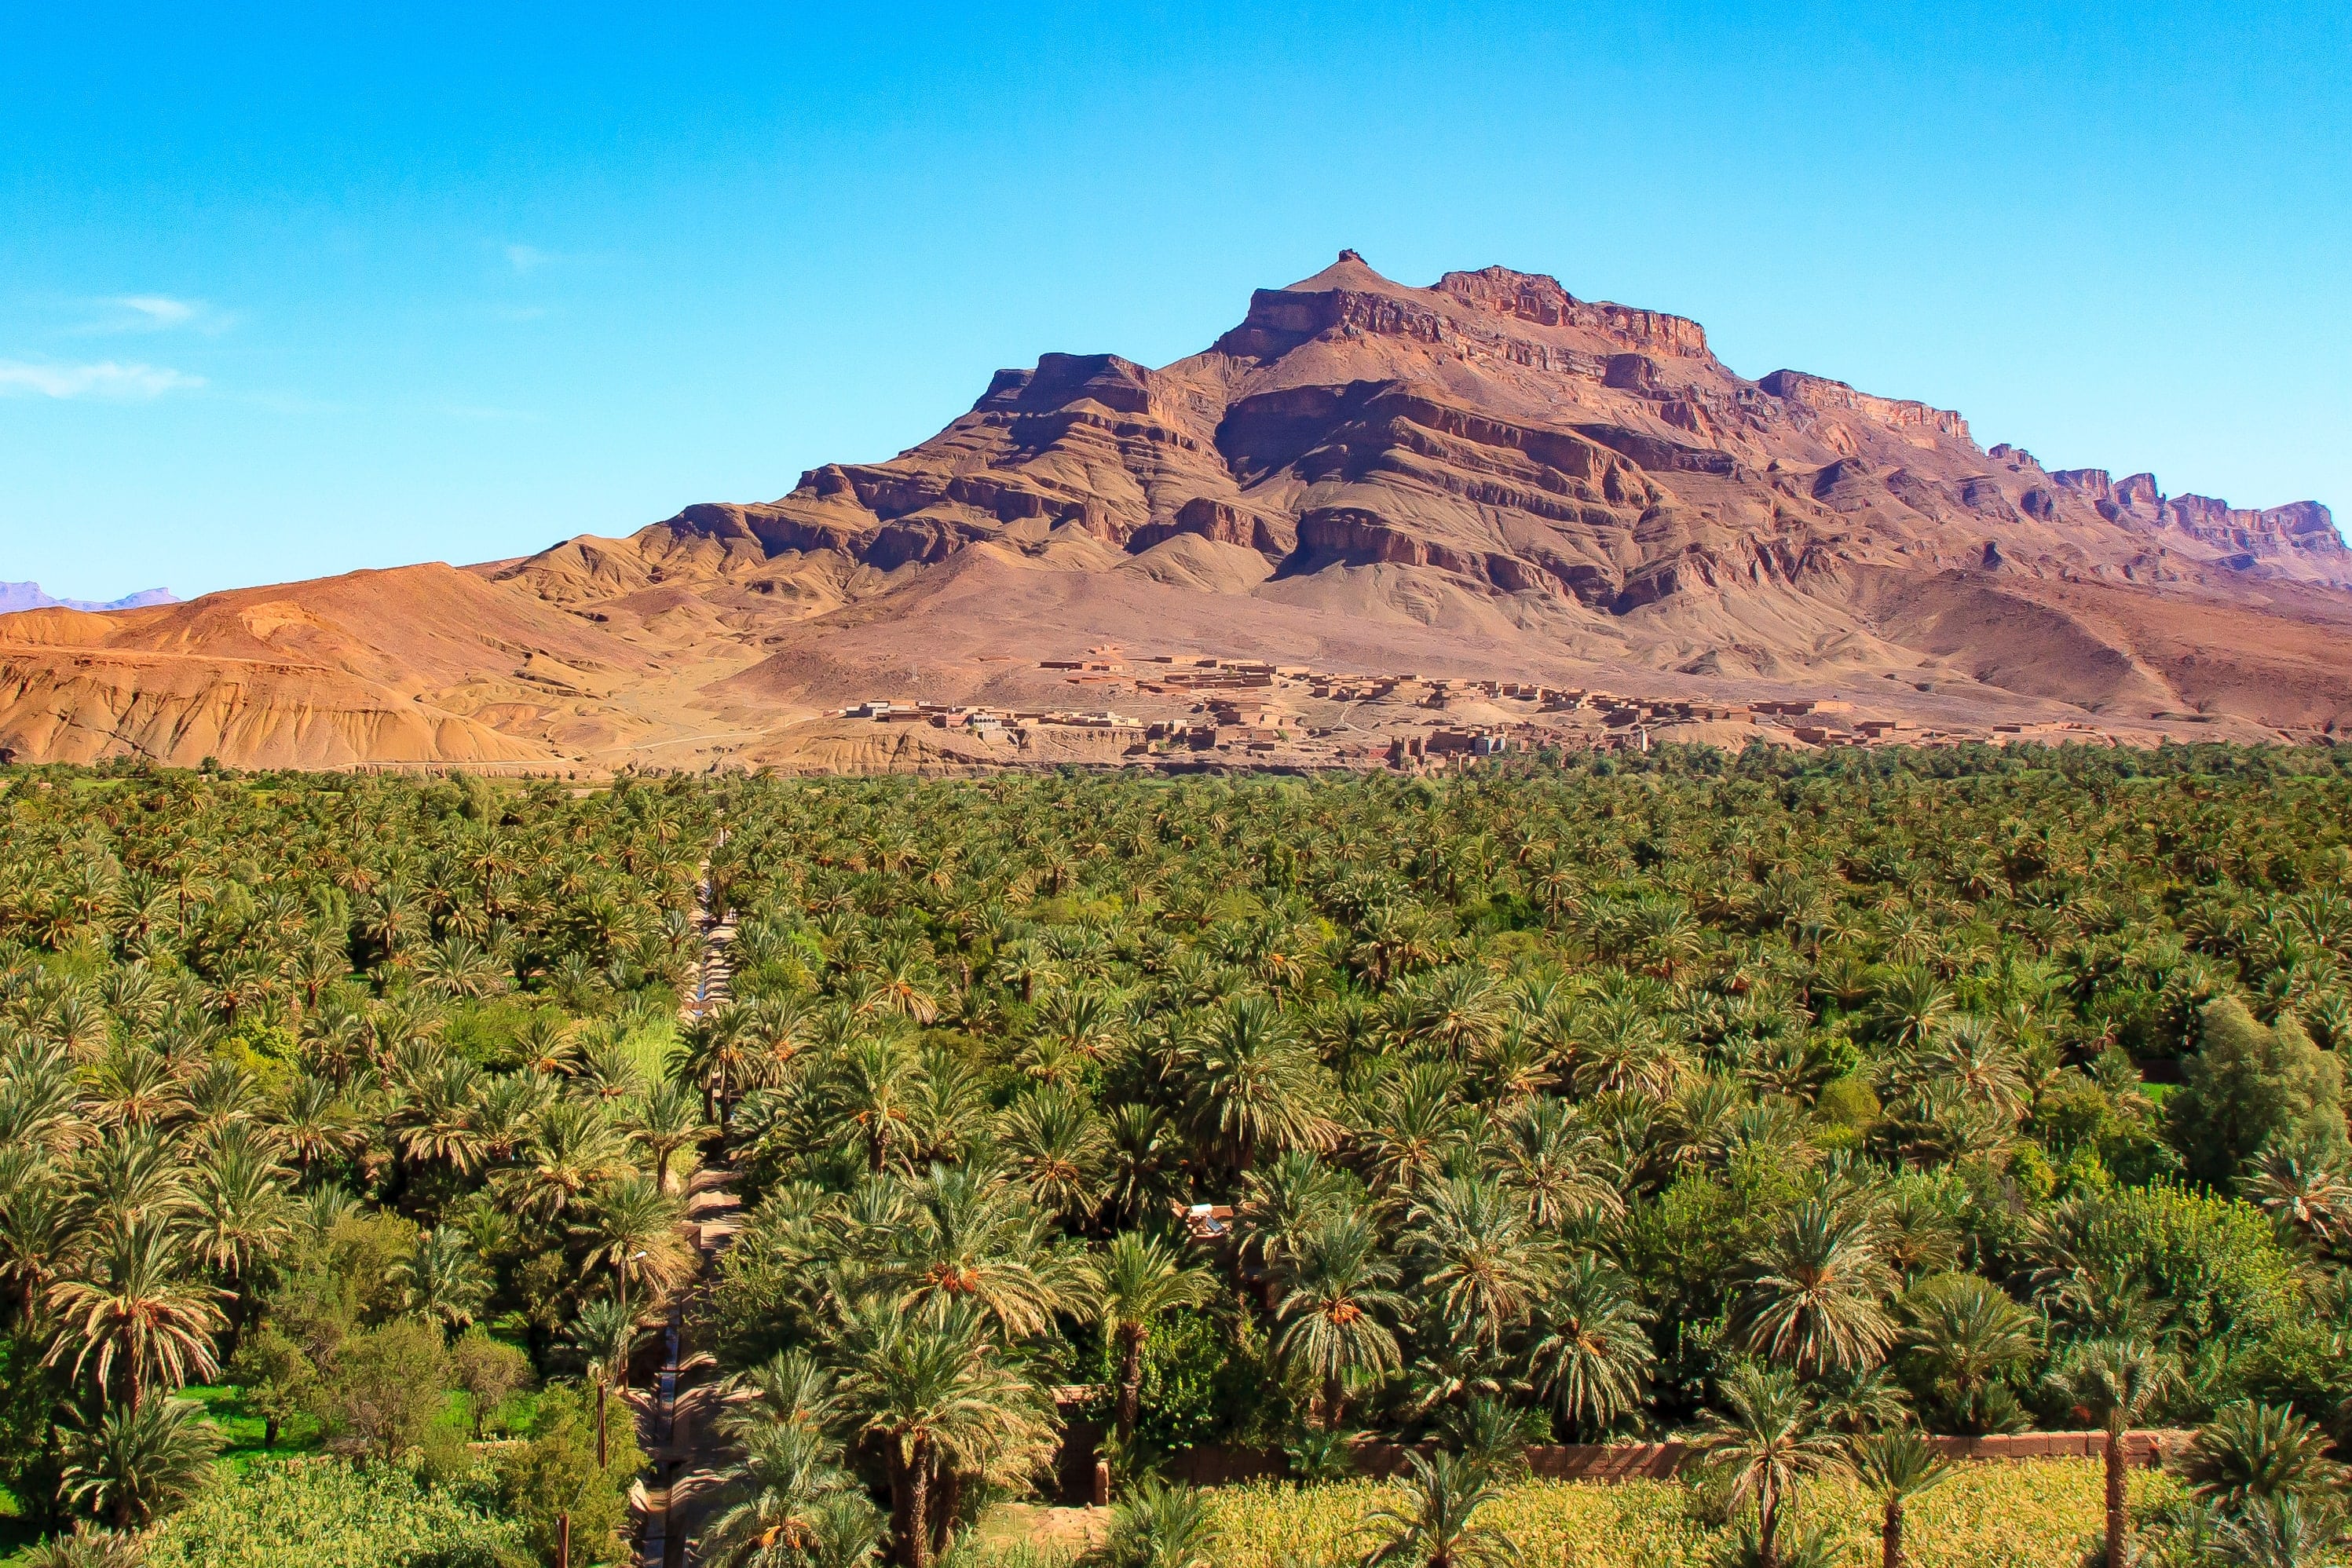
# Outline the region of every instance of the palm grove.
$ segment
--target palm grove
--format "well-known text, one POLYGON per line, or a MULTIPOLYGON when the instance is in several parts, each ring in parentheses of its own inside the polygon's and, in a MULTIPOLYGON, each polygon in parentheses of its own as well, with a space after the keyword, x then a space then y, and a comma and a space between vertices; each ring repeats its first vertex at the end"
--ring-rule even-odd
MULTIPOLYGON (((592 793, 542 784, 17 772, 6 795, 0 1267, 8 1292, 6 1484, 26 1508, 173 1540, 226 1494, 186 1384, 232 1383, 245 1406, 474 1518, 481 1561, 554 1553, 557 1519, 575 1521, 574 1562, 614 1553, 631 1445, 583 1459, 592 1392, 626 1380, 632 1345, 692 1274, 679 1195, 698 1162, 726 1161, 748 1203, 745 1230, 689 1310, 733 1377, 725 1423, 736 1460, 703 1560, 740 1564, 932 1563, 988 1501, 1039 1481, 1072 1413, 1100 1421, 1123 1479, 1204 1442, 1284 1449, 1302 1477, 1336 1472, 1358 1433, 1436 1445, 1396 1541, 1477 1503, 1494 1455, 1521 1442, 1703 1433, 1758 1559, 1789 1555, 1780 1514, 1799 1478, 1836 1463, 1899 1511, 1936 1469, 1916 1435, 2203 1421, 2204 1500, 2166 1522, 2187 1561, 2260 1534, 2330 1532, 2352 1296, 2337 1249, 2352 1211, 2334 1045, 2352 1029, 2352 784, 2328 753, 2201 751, 1659 757, 1434 780, 630 781, 592 793), (706 859, 712 904, 736 919, 731 1000, 679 1031, 670 1022, 699 953, 694 887, 706 859)), ((1142 1484, 1126 1544, 1198 1525, 1181 1495, 1142 1484)))

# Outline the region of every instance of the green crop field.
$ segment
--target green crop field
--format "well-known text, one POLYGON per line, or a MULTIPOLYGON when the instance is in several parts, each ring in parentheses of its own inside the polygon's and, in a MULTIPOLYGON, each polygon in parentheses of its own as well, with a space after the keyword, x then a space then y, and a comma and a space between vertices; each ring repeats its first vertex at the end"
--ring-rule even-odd
MULTIPOLYGON (((2074 1568, 2101 1538, 2102 1475, 2096 1460, 1974 1463, 1911 1507, 1906 1559, 1916 1568, 2074 1568)), ((1491 1521, 1534 1568, 1706 1568, 1730 1533, 1698 1490, 1675 1482, 1531 1482, 1507 1488, 1492 1508, 1491 1521)), ((1312 1568, 1356 1562, 1367 1544, 1366 1520, 1381 1500, 1396 1500, 1397 1490, 1360 1483, 1327 1488, 1251 1487, 1217 1491, 1211 1508, 1219 1531, 1219 1568, 1312 1568)), ((1805 1485, 1792 1511, 1790 1528, 1800 1537, 1821 1526, 1831 1530, 1839 1565, 1876 1568, 1880 1545, 1876 1509, 1848 1482, 1824 1480, 1805 1485)), ((2178 1483, 2158 1472, 2133 1477, 2133 1500, 2143 1508, 2178 1491, 2178 1483)))

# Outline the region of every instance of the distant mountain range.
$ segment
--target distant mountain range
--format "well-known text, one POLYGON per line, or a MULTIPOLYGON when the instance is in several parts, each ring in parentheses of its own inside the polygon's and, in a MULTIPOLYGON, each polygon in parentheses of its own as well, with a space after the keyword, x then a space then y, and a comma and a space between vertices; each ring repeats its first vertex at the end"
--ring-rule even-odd
POLYGON ((1217 716, 1154 656, 1224 656, 1300 672, 1224 728, 1302 767, 1372 751, 1420 727, 1505 722, 1435 678, 1659 699, 1667 710, 1727 715, 1717 744, 1802 736, 1746 718, 1806 697, 1920 737, 2055 732, 2118 737, 2316 738, 2352 727, 2352 553, 2315 500, 2259 509, 2162 490, 2154 476, 2046 466, 2017 445, 1979 446, 1961 414, 1786 369, 1750 381, 1724 365, 1689 319, 1574 297, 1550 277, 1492 267, 1402 286, 1349 252, 1312 278, 1255 294, 1241 322, 1201 352, 1155 370, 1111 354, 1055 355, 997 374, 967 414, 889 460, 821 465, 776 501, 696 505, 621 539, 580 535, 526 559, 354 573, 95 617, 55 610, 0 619, 0 755, 81 761, 117 753, 267 766, 451 763, 530 768, 960 768, 1003 754, 943 726, 838 717, 860 697, 973 704, 1045 716, 1018 732, 1020 760, 1118 761, 1142 753, 1137 726, 1080 727, 1078 709, 1192 728, 1217 716), (1394 675, 1378 701, 1308 674, 1394 675))
POLYGON ((179 598, 165 588, 150 589, 106 602, 53 598, 37 582, 0 582, 0 613, 50 608, 64 608, 89 612, 101 612, 179 603, 179 598))

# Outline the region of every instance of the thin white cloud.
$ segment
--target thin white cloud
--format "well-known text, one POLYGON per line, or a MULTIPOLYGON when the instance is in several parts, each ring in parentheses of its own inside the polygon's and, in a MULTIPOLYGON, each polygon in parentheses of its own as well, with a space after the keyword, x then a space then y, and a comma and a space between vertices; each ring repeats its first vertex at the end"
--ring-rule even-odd
POLYGON ((186 329, 216 336, 235 324, 236 317, 201 299, 185 299, 158 293, 101 298, 91 302, 101 314, 76 330, 85 333, 152 332, 186 329))
POLYGON ((94 398, 119 401, 146 401, 171 392, 202 387, 205 382, 202 377, 142 363, 121 363, 110 361, 86 364, 60 364, 0 361, 0 395, 31 394, 56 399, 94 398))
POLYGON ((558 259, 554 255, 531 246, 523 244, 509 244, 504 248, 504 255, 516 274, 528 274, 558 259))
POLYGON ((201 307, 194 303, 160 295, 121 297, 106 302, 123 308, 154 327, 164 328, 184 325, 195 318, 201 307))

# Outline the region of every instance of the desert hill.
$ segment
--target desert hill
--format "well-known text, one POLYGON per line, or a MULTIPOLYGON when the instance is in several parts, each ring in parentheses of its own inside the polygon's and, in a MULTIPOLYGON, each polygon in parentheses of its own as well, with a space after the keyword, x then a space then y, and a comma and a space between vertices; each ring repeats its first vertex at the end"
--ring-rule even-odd
POLYGON ((120 752, 265 765, 453 764, 600 769, 627 763, 934 768, 1025 758, 1108 761, 1143 749, 1127 724, 1033 725, 1001 741, 950 728, 830 717, 856 698, 890 696, 1044 712, 1085 708, 1196 730, 1208 701, 1147 655, 1210 655, 1290 667, 1283 712, 1225 727, 1306 761, 1373 756, 1418 726, 1559 727, 1606 732, 1581 694, 1605 688, 1735 742, 1743 707, 1821 697, 1926 735, 2067 726, 2121 737, 2320 736, 2352 718, 2352 555, 2317 502, 2253 511, 2095 470, 2049 470, 2016 446, 1979 447, 1961 415, 1784 369, 1749 382, 1717 361, 1695 321, 1572 297, 1552 279, 1491 267, 1412 288, 1383 278, 1351 252, 1307 280, 1255 295, 1244 319, 1203 352, 1156 370, 1111 355, 1047 355, 1032 369, 1000 371, 967 415, 888 462, 825 464, 772 503, 697 505, 622 540, 581 536, 521 561, 365 573, 96 616, 53 609, 0 618, 0 747, 20 758, 89 758, 120 752), (1416 676, 1353 686, 1308 674, 1416 676), (1505 685, 1541 694, 1489 712, 1505 685))

